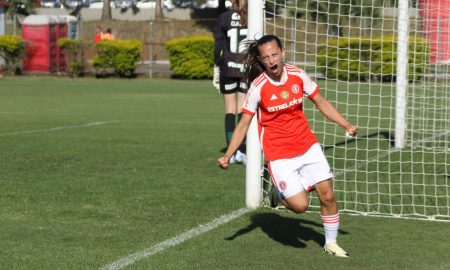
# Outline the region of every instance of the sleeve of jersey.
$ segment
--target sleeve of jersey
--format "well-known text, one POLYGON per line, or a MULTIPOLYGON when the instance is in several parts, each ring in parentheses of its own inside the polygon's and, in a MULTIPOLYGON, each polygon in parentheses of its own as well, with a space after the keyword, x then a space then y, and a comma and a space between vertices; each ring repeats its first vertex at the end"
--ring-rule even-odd
POLYGON ((253 83, 247 93, 246 98, 243 105, 242 112, 251 116, 255 114, 258 109, 260 101, 260 88, 255 87, 253 83))
POLYGON ((304 90, 305 95, 310 99, 312 99, 318 92, 319 94, 319 87, 316 82, 314 82, 302 69, 302 73, 301 71, 300 76, 303 82, 304 90))
POLYGON ((218 65, 221 59, 222 54, 224 49, 224 39, 226 39, 226 37, 224 33, 223 32, 222 24, 223 20, 223 14, 221 14, 218 19, 218 22, 214 30, 214 37, 215 41, 214 48, 214 61, 215 65, 218 65))

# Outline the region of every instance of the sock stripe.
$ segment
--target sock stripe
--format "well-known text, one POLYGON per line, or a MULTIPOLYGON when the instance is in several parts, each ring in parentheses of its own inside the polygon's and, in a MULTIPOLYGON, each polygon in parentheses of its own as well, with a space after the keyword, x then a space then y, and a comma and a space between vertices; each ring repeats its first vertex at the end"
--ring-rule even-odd
POLYGON ((337 214, 333 215, 325 216, 321 216, 325 232, 325 244, 334 243, 335 243, 337 238, 340 221, 340 217, 338 212, 337 214))
POLYGON ((335 214, 337 215, 325 216, 321 216, 322 220, 323 223, 326 224, 332 224, 339 223, 340 219, 339 214, 335 214))

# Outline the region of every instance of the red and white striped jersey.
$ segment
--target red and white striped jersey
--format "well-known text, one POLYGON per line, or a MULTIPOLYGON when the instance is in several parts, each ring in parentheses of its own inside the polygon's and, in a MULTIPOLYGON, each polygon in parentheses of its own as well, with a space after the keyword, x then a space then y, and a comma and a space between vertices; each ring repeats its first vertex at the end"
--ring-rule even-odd
POLYGON ((303 111, 303 97, 313 98, 319 91, 318 85, 301 69, 292 65, 285 64, 282 77, 280 82, 273 81, 267 74, 263 73, 254 80, 247 94, 245 102, 243 106, 243 112, 252 116, 257 113, 259 128, 259 134, 260 140, 266 159, 270 161, 280 159, 290 158, 306 152, 312 145, 318 141, 309 126, 303 111))

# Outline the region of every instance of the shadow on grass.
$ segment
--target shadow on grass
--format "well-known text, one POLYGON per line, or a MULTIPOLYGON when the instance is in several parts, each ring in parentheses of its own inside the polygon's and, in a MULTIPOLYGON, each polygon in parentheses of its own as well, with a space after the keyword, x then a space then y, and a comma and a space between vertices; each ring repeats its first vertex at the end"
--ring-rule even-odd
MULTIPOLYGON (((353 143, 357 140, 366 140, 375 137, 382 137, 389 142, 390 146, 393 147, 395 146, 395 139, 394 135, 387 131, 381 131, 373 133, 362 136, 360 136, 353 138, 347 139, 343 141, 337 142, 337 143, 333 145, 329 145, 324 147, 324 151, 326 151, 330 149, 332 149, 337 146, 343 146, 349 143, 353 143)), ((221 149, 220 152, 225 153, 227 149, 227 147, 221 149)))
POLYGON ((333 145, 328 146, 324 147, 324 151, 331 149, 337 146, 342 146, 347 144, 348 143, 352 143, 356 141, 357 140, 362 140, 369 139, 375 137, 382 137, 389 142, 390 146, 393 147, 395 146, 395 139, 394 135, 387 131, 380 131, 378 132, 372 133, 367 135, 355 137, 356 138, 347 139, 344 141, 339 142, 333 145))
MULTIPOLYGON (((231 236, 224 239, 229 240, 233 240, 238 237, 250 232, 258 227, 272 239, 282 244, 296 248, 303 248, 307 247, 305 242, 312 241, 316 242, 320 246, 324 246, 324 238, 323 234, 317 231, 323 232, 323 225, 312 221, 295 218, 284 217, 279 215, 276 213, 259 213, 251 216, 251 224, 245 228, 241 229, 231 236)), ((339 229, 339 233, 344 234, 348 233, 339 229)))

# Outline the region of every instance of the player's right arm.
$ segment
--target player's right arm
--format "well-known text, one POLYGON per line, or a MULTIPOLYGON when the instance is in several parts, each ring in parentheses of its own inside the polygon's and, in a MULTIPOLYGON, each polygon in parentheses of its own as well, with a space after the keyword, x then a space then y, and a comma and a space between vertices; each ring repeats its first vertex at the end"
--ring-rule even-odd
POLYGON ((214 41, 215 39, 214 48, 214 65, 219 66, 222 59, 223 53, 227 44, 226 41, 227 36, 226 35, 226 27, 224 23, 226 19, 224 14, 223 12, 220 16, 219 14, 218 22, 214 30, 214 41))
POLYGON ((213 81, 213 85, 220 93, 220 68, 219 68, 222 61, 222 57, 225 49, 226 43, 226 35, 224 32, 224 26, 223 24, 225 20, 225 18, 224 14, 221 14, 218 19, 218 22, 215 28, 214 33, 214 58, 213 81))
POLYGON ((225 154, 217 160, 217 164, 223 169, 227 169, 229 164, 229 161, 231 157, 237 150, 245 138, 251 122, 253 116, 246 113, 243 113, 241 118, 233 133, 230 143, 227 150, 225 154))
POLYGON ((356 136, 359 130, 357 126, 355 126, 352 124, 338 112, 336 108, 327 100, 319 93, 318 93, 311 99, 316 106, 321 112, 326 117, 340 126, 345 129, 347 133, 353 137, 356 136))
POLYGON ((261 84, 254 85, 252 84, 248 91, 244 105, 242 109, 242 116, 238 124, 235 128, 229 145, 227 150, 225 154, 217 160, 217 164, 223 169, 228 169, 229 161, 231 157, 236 151, 244 140, 252 120, 259 107, 260 102, 260 98, 261 84))

